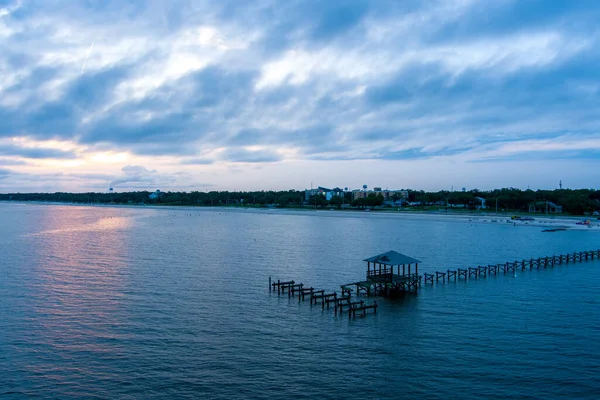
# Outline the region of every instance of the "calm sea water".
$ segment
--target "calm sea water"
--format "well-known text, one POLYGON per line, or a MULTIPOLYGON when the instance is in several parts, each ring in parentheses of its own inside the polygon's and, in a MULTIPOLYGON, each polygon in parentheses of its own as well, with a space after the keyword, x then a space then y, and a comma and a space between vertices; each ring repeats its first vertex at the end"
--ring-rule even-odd
POLYGON ((423 272, 600 248, 600 234, 590 232, 541 233, 541 228, 515 227, 509 224, 482 225, 450 218, 361 213, 183 209, 122 208, 0 204, 0 399, 45 398, 201 398, 296 399, 314 397, 324 399, 384 398, 473 399, 599 399, 600 391, 600 262, 590 262, 510 275, 423 288, 418 295, 398 301, 382 301, 377 314, 352 320, 268 291, 268 278, 291 279, 323 289, 340 290, 338 285, 362 279, 366 271, 361 259, 392 249, 423 260, 423 272))

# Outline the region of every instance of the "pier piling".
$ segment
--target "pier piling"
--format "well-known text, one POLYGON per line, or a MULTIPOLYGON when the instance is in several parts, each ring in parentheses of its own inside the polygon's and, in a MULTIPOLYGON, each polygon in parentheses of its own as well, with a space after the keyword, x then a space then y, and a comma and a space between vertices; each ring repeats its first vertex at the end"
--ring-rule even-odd
MULTIPOLYGON (((298 302, 303 301, 308 294, 311 305, 317 305, 320 301, 322 310, 330 308, 330 304, 334 305, 335 314, 343 314, 344 307, 348 307, 348 313, 350 318, 361 312, 365 316, 367 311, 372 309, 375 315, 377 311, 378 303, 366 304, 363 300, 351 302, 352 287, 356 287, 357 294, 376 295, 386 296, 395 293, 417 292, 423 278, 425 284, 444 284, 452 278, 456 281, 462 278, 467 281, 473 278, 486 277, 491 274, 498 275, 501 270, 505 274, 512 272, 516 274, 518 268, 522 271, 545 268, 552 266, 600 259, 600 249, 533 258, 518 260, 511 262, 492 264, 485 266, 452 269, 419 275, 415 265, 415 272, 411 273, 410 263, 407 274, 404 265, 397 267, 397 274, 389 259, 384 263, 375 263, 369 259, 369 268, 366 281, 355 282, 341 286, 341 296, 338 296, 337 292, 327 293, 323 290, 316 290, 312 287, 305 287, 303 283, 296 284, 294 280, 284 281, 278 279, 275 283, 269 275, 269 291, 273 293, 276 287, 279 296, 287 292, 289 299, 298 293, 298 302), (370 263, 373 262, 372 270, 370 263)), ((394 258, 399 255, 391 254, 394 258)))

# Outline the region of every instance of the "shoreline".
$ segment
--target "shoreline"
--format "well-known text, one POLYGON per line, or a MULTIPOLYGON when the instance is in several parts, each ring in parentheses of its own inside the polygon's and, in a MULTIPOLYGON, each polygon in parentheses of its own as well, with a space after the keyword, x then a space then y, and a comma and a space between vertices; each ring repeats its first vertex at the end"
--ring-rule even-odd
POLYGON ((397 216, 422 218, 427 217, 440 220, 461 220, 468 222, 482 224, 511 224, 515 226, 520 226, 558 228, 572 230, 600 230, 600 220, 595 216, 548 215, 542 214, 518 213, 502 212, 504 213, 486 212, 434 210, 401 210, 383 209, 367 211, 358 209, 317 209, 302 207, 271 208, 265 207, 208 206, 142 204, 88 204, 57 202, 33 201, 0 201, 0 204, 32 205, 114 208, 131 209, 174 210, 224 212, 253 212, 263 214, 318 215, 340 215, 340 214, 365 217, 369 216, 390 217, 397 216), (520 215, 534 218, 534 221, 521 221, 509 219, 514 215, 520 215), (577 221, 590 220, 590 225, 577 225, 577 221))

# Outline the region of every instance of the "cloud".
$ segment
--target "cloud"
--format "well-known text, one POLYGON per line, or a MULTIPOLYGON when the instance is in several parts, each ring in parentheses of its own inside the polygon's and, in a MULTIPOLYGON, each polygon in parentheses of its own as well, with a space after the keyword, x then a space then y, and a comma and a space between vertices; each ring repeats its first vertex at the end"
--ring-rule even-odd
POLYGON ((8 178, 13 172, 11 170, 4 168, 0 168, 0 180, 8 178))
POLYGON ((276 162, 282 159, 280 155, 275 152, 271 150, 264 150, 260 149, 256 150, 248 150, 240 148, 233 148, 225 151, 220 154, 220 159, 226 161, 234 162, 251 163, 255 163, 276 162))
POLYGON ((121 168, 121 173, 117 176, 112 176, 109 186, 119 190, 155 190, 156 188, 167 189, 173 188, 182 189, 192 189, 200 187, 212 187, 213 183, 197 181, 187 171, 160 172, 155 169, 149 169, 143 166, 137 165, 128 165, 121 168))
POLYGON ((19 160, 10 158, 0 158, 0 166, 13 166, 11 165, 17 166, 21 166, 26 165, 29 163, 23 160, 19 160))
POLYGON ((210 159, 197 158, 194 158, 190 159, 181 160, 179 164, 186 165, 210 165, 214 163, 214 160, 210 159))
MULTIPOLYGON (((280 167, 296 171, 302 162, 326 162, 333 170, 350 160, 436 163, 450 158, 455 162, 512 160, 519 155, 514 146, 536 144, 530 151, 539 155, 562 152, 592 160, 595 152, 585 147, 600 130, 597 106, 600 94, 600 46, 597 28, 600 8, 595 2, 496 1, 490 4, 469 0, 399 1, 302 1, 254 0, 241 4, 234 0, 215 2, 74 2, 51 0, 44 2, 8 2, 0 8, 0 141, 0 156, 35 159, 50 169, 49 160, 72 161, 71 168, 81 168, 69 177, 79 183, 99 165, 90 164, 95 151, 110 151, 129 156, 122 164, 154 166, 146 170, 110 170, 111 180, 120 185, 170 186, 186 184, 174 173, 201 170, 224 182, 227 171, 221 162, 262 163, 285 161, 280 167), (48 141, 68 143, 69 147, 45 147, 48 141), (544 141, 555 147, 536 146, 544 141)), ((89 183, 102 184, 89 175, 89 183)), ((50 168, 63 168, 66 164, 54 164, 50 168)), ((24 166, 15 165, 14 170, 25 171, 24 166)))
POLYGON ((0 144, 0 155, 7 156, 14 156, 33 159, 72 159, 76 157, 75 152, 52 148, 21 147, 13 144, 0 144))
POLYGON ((142 183, 153 184, 155 183, 158 177, 158 174, 156 170, 149 170, 142 166, 133 165, 124 166, 121 170, 123 175, 111 181, 110 185, 111 187, 135 183, 136 184, 142 183))

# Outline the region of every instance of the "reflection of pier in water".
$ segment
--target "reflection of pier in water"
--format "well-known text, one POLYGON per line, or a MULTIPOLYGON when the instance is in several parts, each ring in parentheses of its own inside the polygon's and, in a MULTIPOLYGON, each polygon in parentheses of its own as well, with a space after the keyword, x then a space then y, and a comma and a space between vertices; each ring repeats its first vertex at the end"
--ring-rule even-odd
POLYGON ((456 281, 462 279, 466 281, 504 273, 515 273, 521 271, 553 267, 559 265, 600 259, 600 249, 557 255, 519 260, 504 263, 442 271, 437 271, 433 274, 427 273, 419 275, 418 266, 421 261, 394 251, 390 251, 364 260, 367 264, 366 280, 341 285, 341 296, 336 292, 328 293, 324 290, 316 290, 312 287, 306 287, 301 283, 297 284, 293 281, 281 281, 273 282, 269 276, 269 291, 276 290, 279 295, 287 293, 290 298, 297 294, 299 302, 304 300, 308 295, 311 306, 320 304, 323 310, 333 305, 336 314, 341 313, 346 308, 350 317, 359 313, 366 315, 367 310, 377 311, 377 303, 368 304, 363 300, 352 302, 351 298, 353 291, 358 295, 365 294, 369 296, 391 296, 406 293, 415 293, 424 285, 444 284, 452 280, 456 281), (414 272, 410 271, 414 263, 414 272))

